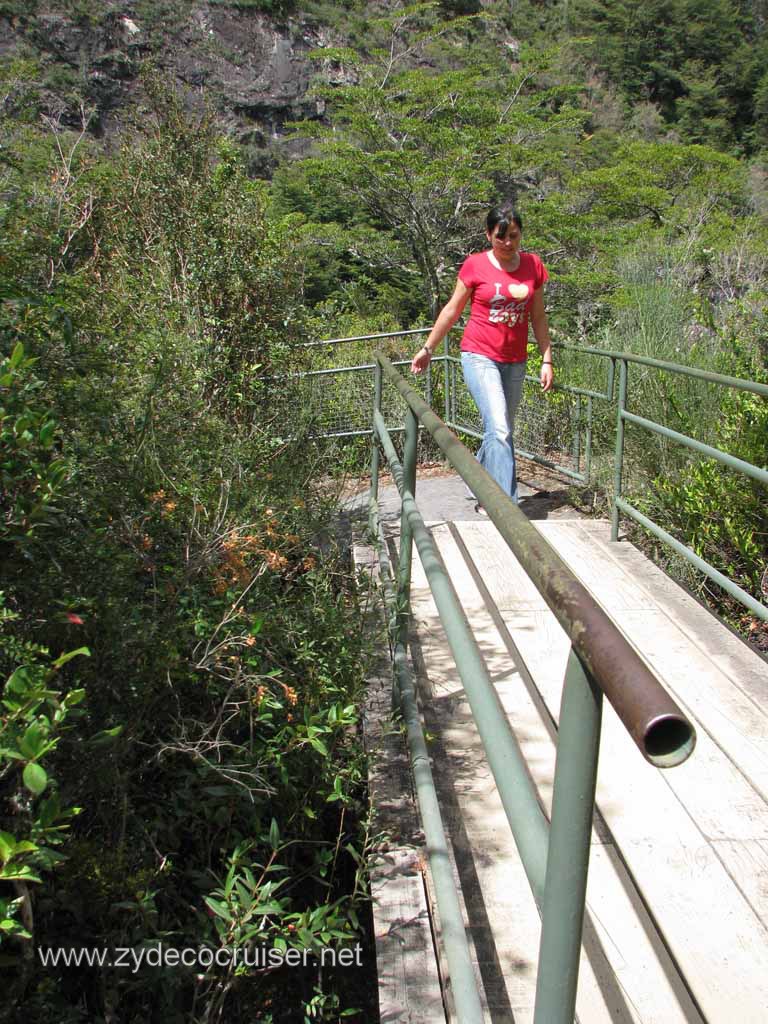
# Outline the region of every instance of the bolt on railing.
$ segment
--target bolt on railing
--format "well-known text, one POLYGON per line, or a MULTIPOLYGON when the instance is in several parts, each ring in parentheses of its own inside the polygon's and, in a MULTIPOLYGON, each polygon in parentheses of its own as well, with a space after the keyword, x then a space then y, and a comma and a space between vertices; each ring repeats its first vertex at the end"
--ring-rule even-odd
POLYGON ((444 423, 380 352, 376 354, 370 525, 383 553, 383 536, 378 515, 379 442, 390 466, 401 497, 401 533, 397 590, 383 572, 393 623, 395 679, 404 713, 453 994, 459 1019, 469 1024, 483 1019, 453 878, 447 868, 444 832, 429 767, 407 655, 411 546, 415 542, 447 636, 531 888, 542 915, 534 1024, 573 1024, 595 792, 603 694, 609 700, 645 758, 658 767, 673 767, 690 756, 696 741, 692 725, 610 619, 555 552, 444 423), (453 467, 473 491, 569 636, 572 645, 565 676, 558 735, 551 825, 544 815, 524 760, 468 624, 415 501, 417 423, 426 428, 453 467), (403 463, 399 460, 380 410, 384 378, 399 391, 408 406, 403 463))

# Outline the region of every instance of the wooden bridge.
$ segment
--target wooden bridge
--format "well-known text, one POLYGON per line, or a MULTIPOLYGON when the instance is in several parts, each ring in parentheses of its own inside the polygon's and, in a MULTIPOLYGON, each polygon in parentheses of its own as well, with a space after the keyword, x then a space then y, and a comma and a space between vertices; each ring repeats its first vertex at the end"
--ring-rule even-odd
MULTIPOLYGON (((637 1022, 644 1024, 764 1024, 768 1019, 768 664, 627 541, 610 542, 608 521, 589 519, 530 490, 520 506, 613 620, 695 725, 699 742, 689 761, 667 772, 645 762, 610 706, 604 712, 576 1014, 580 1023, 637 1022)), ((414 557, 409 644, 441 807, 486 1021, 532 1022, 540 921, 425 575, 414 557)), ((526 762, 541 805, 550 815, 560 699, 570 641, 493 524, 474 515, 458 477, 419 483, 419 503, 526 762)), ((381 840, 372 877, 382 1023, 458 1021, 445 968, 441 936, 402 736, 390 723, 392 670, 384 652, 370 687, 366 736, 372 753, 371 786, 381 840)), ((399 558, 394 488, 379 495, 391 562, 399 558)), ((357 561, 375 583, 379 561, 363 542, 356 547, 357 561)))

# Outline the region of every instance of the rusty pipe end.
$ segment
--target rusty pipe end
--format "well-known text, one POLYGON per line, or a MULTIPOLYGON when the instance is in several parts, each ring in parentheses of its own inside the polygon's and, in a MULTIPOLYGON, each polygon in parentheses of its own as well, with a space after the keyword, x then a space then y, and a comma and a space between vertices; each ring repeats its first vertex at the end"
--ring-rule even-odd
POLYGON ((669 768, 683 763, 693 752, 696 742, 696 733, 691 723, 685 717, 672 713, 666 713, 656 717, 647 724, 643 737, 643 753, 647 760, 655 766, 661 768, 669 768))

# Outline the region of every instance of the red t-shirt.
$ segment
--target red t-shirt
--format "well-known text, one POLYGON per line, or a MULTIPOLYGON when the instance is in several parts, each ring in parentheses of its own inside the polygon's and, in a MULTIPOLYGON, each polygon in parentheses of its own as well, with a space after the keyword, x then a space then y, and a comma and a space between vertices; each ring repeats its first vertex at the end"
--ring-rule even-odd
POLYGON ((527 356, 529 312, 534 292, 541 287, 548 278, 548 272, 539 258, 535 253, 521 252, 519 267, 511 273, 496 267, 490 260, 488 250, 468 256, 460 269, 458 277, 472 291, 470 317, 462 337, 461 350, 481 354, 499 362, 524 362, 527 356))

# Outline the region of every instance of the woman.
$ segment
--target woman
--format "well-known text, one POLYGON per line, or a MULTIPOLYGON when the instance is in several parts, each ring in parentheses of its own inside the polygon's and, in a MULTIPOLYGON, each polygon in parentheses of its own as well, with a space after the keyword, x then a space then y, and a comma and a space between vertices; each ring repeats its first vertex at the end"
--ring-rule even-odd
POLYGON ((529 319, 542 357, 540 379, 542 390, 549 391, 553 384, 552 354, 542 288, 549 275, 537 254, 521 251, 522 219, 511 202, 489 210, 486 221, 486 235, 491 249, 468 256, 460 269, 454 293, 438 316, 425 344, 413 358, 410 370, 416 375, 426 369, 435 349, 458 319, 471 296, 470 316, 461 341, 462 367, 467 386, 481 414, 483 425, 483 441, 476 458, 516 504, 518 499, 513 438, 514 417, 522 395, 526 366, 529 319))

